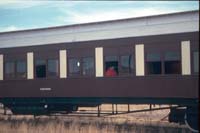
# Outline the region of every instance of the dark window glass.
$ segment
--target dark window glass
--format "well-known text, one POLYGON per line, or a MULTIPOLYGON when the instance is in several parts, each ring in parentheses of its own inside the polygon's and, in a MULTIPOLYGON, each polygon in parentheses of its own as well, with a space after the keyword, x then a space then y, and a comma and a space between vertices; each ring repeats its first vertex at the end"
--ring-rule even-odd
POLYGON ((146 67, 146 72, 148 75, 155 74, 161 74, 162 70, 161 72, 161 59, 160 54, 156 53, 149 53, 147 54, 146 67))
POLYGON ((161 74, 161 62, 147 62, 146 65, 147 69, 147 73, 148 75, 155 74, 161 74))
POLYGON ((165 55, 165 61, 175 61, 180 60, 180 56, 178 52, 166 52, 165 55))
POLYGON ((117 56, 106 56, 105 59, 105 76, 109 76, 107 77, 112 76, 110 77, 114 76, 117 76, 118 74, 118 63, 117 56))
POLYGON ((165 74, 180 74, 181 72, 181 65, 180 56, 178 52, 169 52, 165 53, 165 60, 164 62, 165 74))
POLYGON ((44 60, 36 60, 35 64, 36 78, 45 78, 46 76, 46 61, 44 60))
POLYGON ((81 71, 80 67, 81 69, 80 64, 81 66, 79 59, 73 58, 74 59, 69 59, 69 75, 72 76, 80 75, 80 69, 81 71))
POLYGON ((58 76, 58 60, 54 59, 49 59, 48 62, 48 77, 54 77, 58 76))
POLYGON ((91 57, 86 57, 88 58, 83 58, 82 62, 83 60, 82 68, 83 66, 83 69, 82 74, 85 75, 94 75, 94 59, 91 57))
POLYGON ((193 68, 195 73, 199 73, 199 52, 197 51, 193 53, 193 67, 195 68, 193 68))
POLYGON ((16 69, 17 73, 16 73, 18 78, 26 78, 26 74, 27 70, 26 63, 25 61, 17 61, 16 64, 16 69))
POLYGON ((106 56, 105 59, 105 61, 118 61, 117 58, 117 56, 106 56))
POLYGON ((159 53, 148 53, 147 56, 147 61, 161 61, 161 58, 159 53))
POLYGON ((13 62, 5 62, 5 78, 9 78, 7 79, 11 78, 14 78, 15 76, 15 63, 13 62))
POLYGON ((120 74, 122 75, 126 75, 132 73, 134 68, 133 61, 133 57, 130 55, 123 55, 125 56, 121 56, 120 61, 121 65, 120 74))

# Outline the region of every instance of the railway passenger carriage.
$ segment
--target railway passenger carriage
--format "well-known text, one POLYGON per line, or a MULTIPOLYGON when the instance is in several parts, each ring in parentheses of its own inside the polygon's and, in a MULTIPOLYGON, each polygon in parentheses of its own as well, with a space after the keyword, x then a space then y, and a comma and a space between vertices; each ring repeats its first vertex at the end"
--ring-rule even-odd
POLYGON ((199 81, 199 11, 185 12, 145 17, 127 19, 75 25, 10 32, 0 33, 0 102, 17 114, 33 114, 48 113, 65 110, 70 111, 77 110, 77 106, 95 106, 103 103, 150 104, 173 104, 182 105, 188 107, 196 108, 199 101, 198 93, 199 81), (109 73, 111 69, 115 73, 109 73))

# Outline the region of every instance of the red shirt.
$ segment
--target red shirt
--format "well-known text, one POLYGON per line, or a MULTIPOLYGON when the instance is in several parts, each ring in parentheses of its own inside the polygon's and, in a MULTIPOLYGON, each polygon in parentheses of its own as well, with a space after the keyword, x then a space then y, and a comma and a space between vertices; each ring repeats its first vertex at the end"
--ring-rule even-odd
POLYGON ((117 76, 117 74, 115 70, 110 68, 106 71, 105 76, 111 77, 116 76, 117 76))

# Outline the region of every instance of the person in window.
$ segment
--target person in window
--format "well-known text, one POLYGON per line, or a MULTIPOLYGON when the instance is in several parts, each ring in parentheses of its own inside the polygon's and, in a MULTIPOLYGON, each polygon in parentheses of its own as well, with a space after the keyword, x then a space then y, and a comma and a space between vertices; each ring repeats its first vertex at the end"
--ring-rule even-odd
POLYGON ((106 77, 112 77, 117 76, 117 72, 115 70, 113 66, 112 66, 108 68, 105 74, 106 77))

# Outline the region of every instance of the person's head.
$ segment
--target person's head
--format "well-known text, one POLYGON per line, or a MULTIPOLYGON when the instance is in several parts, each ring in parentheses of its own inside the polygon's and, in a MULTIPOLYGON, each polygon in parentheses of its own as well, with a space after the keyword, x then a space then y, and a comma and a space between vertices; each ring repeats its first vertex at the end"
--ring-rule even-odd
POLYGON ((112 70, 114 70, 114 67, 112 66, 109 68, 112 70))

